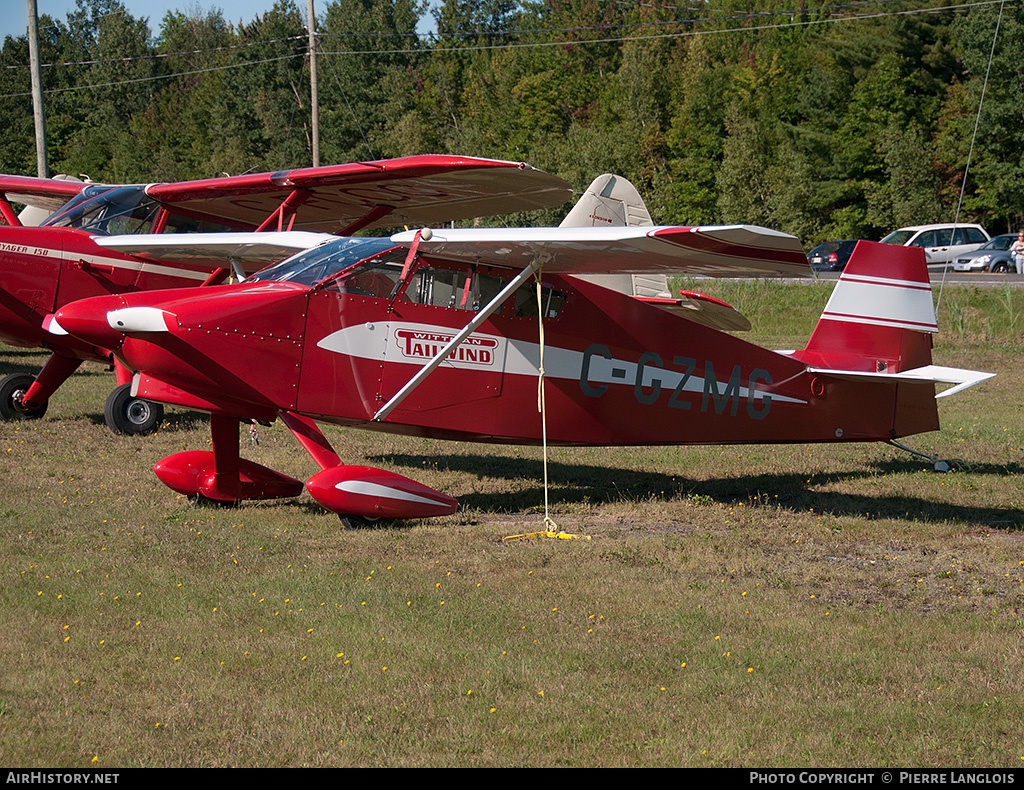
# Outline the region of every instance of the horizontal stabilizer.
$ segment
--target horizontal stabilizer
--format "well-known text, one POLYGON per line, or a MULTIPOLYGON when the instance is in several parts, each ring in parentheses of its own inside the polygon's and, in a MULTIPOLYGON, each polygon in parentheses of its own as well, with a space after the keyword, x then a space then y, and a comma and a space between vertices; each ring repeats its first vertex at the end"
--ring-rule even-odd
POLYGON ((808 368, 811 373, 856 381, 874 381, 885 380, 931 382, 938 384, 953 384, 954 386, 936 395, 937 398, 950 396, 991 378, 997 374, 971 370, 932 365, 928 365, 896 373, 877 373, 848 370, 836 370, 825 368, 808 368))
POLYGON ((727 303, 699 293, 680 290, 680 299, 636 297, 641 301, 661 308, 680 316, 712 328, 727 331, 749 331, 751 327, 750 321, 736 309, 727 303))
MULTIPOLYGON (((714 276, 809 276, 810 270, 800 242, 793 236, 758 226, 733 225, 693 227, 579 227, 500 229, 433 229, 430 240, 421 239, 419 249, 422 254, 472 262, 523 269, 539 258, 545 273, 578 275, 584 274, 674 272, 714 276)), ((396 243, 411 247, 416 233, 409 231, 391 236, 396 243)))

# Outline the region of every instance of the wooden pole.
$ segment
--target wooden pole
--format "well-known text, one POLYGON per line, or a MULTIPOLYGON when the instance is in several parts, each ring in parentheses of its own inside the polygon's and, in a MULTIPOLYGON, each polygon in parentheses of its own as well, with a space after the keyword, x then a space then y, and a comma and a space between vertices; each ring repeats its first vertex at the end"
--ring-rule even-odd
POLYGON ((319 122, 316 54, 315 23, 314 0, 308 0, 308 23, 311 89, 312 163, 314 167, 319 167, 320 163, 319 138, 319 122))
POLYGON ((27 0, 28 22, 28 36, 30 59, 31 86, 33 101, 33 109, 37 155, 37 172, 39 177, 44 178, 48 177, 48 159, 46 137, 46 128, 39 53, 36 0, 27 0))

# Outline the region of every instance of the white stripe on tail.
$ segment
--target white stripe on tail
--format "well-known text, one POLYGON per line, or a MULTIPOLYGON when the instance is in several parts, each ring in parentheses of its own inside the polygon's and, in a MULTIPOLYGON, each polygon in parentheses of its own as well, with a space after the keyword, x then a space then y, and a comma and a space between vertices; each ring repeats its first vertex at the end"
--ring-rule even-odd
POLYGON ((989 378, 995 374, 932 365, 932 334, 938 330, 923 249, 859 241, 829 300, 806 348, 792 355, 809 364, 811 372, 847 379, 945 383, 955 385, 938 396, 951 395, 989 378))

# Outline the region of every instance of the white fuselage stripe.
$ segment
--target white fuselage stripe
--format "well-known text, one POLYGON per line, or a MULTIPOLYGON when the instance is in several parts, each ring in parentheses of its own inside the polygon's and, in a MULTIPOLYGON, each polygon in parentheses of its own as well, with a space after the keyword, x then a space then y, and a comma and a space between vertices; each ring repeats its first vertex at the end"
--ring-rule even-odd
POLYGON ((181 278, 201 282, 208 278, 209 272, 189 270, 163 264, 147 262, 141 260, 117 258, 98 255, 76 253, 72 251, 65 253, 60 248, 45 248, 41 247, 37 250, 44 250, 48 255, 52 253, 52 258, 57 259, 61 256, 71 262, 79 261, 98 266, 110 266, 117 269, 130 270, 165 276, 181 278))
MULTIPOLYGON (((401 355, 402 344, 396 338, 414 333, 429 337, 455 334, 453 330, 434 326, 395 322, 381 322, 346 327, 322 338, 316 345, 325 350, 357 358, 420 366, 427 364, 430 354, 415 358, 401 355)), ((538 343, 514 340, 500 336, 476 333, 469 338, 493 348, 494 363, 487 369, 508 375, 538 376, 540 348, 538 343)), ((594 354, 588 360, 587 383, 594 386, 603 384, 636 386, 638 363, 594 354)), ((681 392, 703 393, 705 388, 704 376, 690 376, 682 371, 650 365, 644 365, 640 387, 649 388, 658 384, 663 389, 680 388, 681 392)), ((580 381, 585 357, 584 352, 553 346, 544 346, 545 377, 580 381)), ((774 393, 740 387, 740 397, 760 398, 769 395, 776 402, 803 403, 807 401, 774 393)), ((481 365, 450 358, 441 364, 450 368, 481 370, 481 365)), ((723 391, 727 382, 716 381, 717 391, 723 391)), ((731 367, 715 373, 730 376, 731 367)))

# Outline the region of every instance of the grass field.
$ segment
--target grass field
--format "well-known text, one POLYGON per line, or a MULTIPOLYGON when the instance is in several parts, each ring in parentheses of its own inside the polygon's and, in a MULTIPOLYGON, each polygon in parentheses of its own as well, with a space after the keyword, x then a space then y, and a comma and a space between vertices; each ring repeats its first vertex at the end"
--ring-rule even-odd
MULTIPOLYGON (((381 529, 345 530, 310 499, 197 510, 158 483, 150 467, 166 454, 208 445, 204 417, 172 409, 157 436, 116 438, 102 424, 103 402, 113 378, 89 365, 56 395, 42 421, 0 424, 0 662, 0 764, 27 767, 218 766, 1024 766, 1024 420, 1021 413, 1024 289, 945 289, 935 361, 997 372, 999 377, 940 404, 942 431, 907 440, 916 449, 959 460, 956 472, 938 475, 926 462, 885 445, 590 449, 551 450, 552 515, 561 529, 592 539, 501 541, 502 537, 542 529, 541 451, 325 430, 345 460, 393 469, 460 498, 458 514, 381 529)), ((803 345, 831 289, 826 284, 690 283, 741 307, 755 323, 751 339, 779 349, 803 345)), ((316 468, 279 423, 264 429, 246 456, 303 479, 316 468)), ((0 373, 38 370, 43 355, 0 346, 0 373)))

